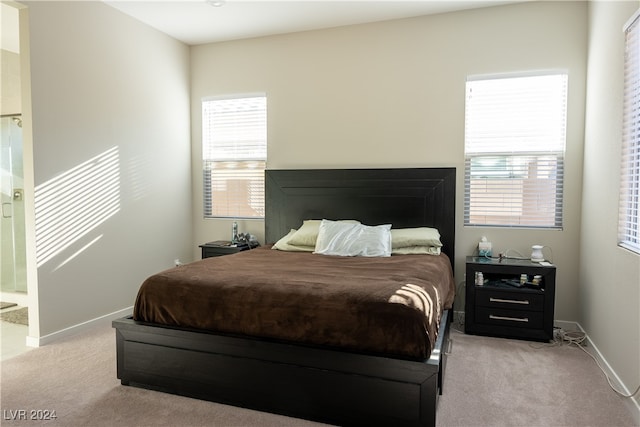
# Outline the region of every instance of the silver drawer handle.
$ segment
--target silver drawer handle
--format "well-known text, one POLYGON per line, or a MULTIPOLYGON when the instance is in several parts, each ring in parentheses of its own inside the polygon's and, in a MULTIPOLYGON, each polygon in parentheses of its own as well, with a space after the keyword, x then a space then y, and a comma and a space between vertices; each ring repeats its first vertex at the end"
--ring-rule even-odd
POLYGON ((499 316, 489 315, 489 318, 493 320, 500 320, 515 321, 528 323, 529 319, 527 318, 521 318, 507 317, 499 316))
POLYGON ((516 300, 504 299, 489 297, 490 302, 508 303, 515 304, 530 305, 529 300, 516 300))

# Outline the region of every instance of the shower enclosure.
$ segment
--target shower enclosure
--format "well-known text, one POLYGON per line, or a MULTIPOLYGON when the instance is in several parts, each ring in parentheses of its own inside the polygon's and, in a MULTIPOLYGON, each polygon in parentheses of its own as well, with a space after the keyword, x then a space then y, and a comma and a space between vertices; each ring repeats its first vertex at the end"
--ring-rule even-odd
POLYGON ((2 292, 27 292, 26 272, 25 214, 23 196, 23 185, 22 126, 21 114, 13 115, 2 115, 1 120, 0 149, 0 183, 1 205, 0 228, 0 276, 2 292))

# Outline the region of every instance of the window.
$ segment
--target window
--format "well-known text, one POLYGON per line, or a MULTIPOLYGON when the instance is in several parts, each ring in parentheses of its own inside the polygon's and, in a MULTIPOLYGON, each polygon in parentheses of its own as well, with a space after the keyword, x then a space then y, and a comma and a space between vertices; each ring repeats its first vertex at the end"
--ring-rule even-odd
POLYGON ((625 27, 624 103, 621 178, 618 239, 619 245, 640 254, 640 236, 639 221, 640 199, 640 42, 639 13, 638 11, 625 27))
POLYGON ((264 217, 264 172, 266 165, 266 96, 248 96, 222 99, 218 98, 205 99, 202 103, 203 136, 204 218, 218 217, 255 218, 264 217))
POLYGON ((465 181, 464 224, 468 226, 489 226, 562 228, 564 155, 566 134, 567 73, 468 78, 466 86, 465 125, 465 181))

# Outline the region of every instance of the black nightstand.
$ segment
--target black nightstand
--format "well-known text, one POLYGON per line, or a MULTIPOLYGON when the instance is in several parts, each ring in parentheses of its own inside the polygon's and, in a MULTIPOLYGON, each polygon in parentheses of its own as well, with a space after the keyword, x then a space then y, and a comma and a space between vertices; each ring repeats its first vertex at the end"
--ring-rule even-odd
POLYGON ((556 266, 545 266, 526 260, 502 259, 502 260, 479 257, 466 257, 465 332, 471 334, 495 336, 543 341, 550 341, 553 337, 556 266), (512 286, 508 283, 519 284, 522 274, 527 274, 527 283, 521 287, 512 286), (475 282, 477 272, 483 273, 484 285, 478 286, 475 282), (541 276, 538 284, 532 283, 535 275, 541 276))
POLYGON ((210 242, 198 246, 202 249, 202 258, 214 257, 219 256, 227 255, 237 253, 249 249, 249 245, 233 246, 228 246, 217 244, 214 242, 210 242))

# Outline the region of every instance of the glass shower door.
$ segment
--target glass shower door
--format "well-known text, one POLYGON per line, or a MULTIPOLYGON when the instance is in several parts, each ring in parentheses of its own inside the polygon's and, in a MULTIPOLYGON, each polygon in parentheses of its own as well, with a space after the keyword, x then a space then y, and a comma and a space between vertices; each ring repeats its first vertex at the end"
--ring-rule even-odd
POLYGON ((20 115, 2 116, 1 121, 0 148, 0 188, 1 204, 0 227, 0 271, 1 291, 6 292, 27 292, 26 273, 26 253, 25 222, 23 192, 22 132, 20 115))

